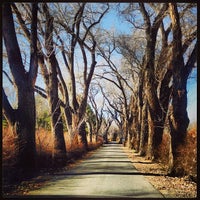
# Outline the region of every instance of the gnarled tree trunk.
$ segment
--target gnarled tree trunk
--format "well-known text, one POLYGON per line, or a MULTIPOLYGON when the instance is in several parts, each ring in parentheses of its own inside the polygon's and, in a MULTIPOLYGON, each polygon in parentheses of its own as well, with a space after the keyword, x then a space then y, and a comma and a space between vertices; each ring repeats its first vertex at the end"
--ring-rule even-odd
POLYGON ((31 34, 30 46, 31 52, 29 72, 26 72, 22 61, 21 54, 16 35, 12 13, 11 8, 9 3, 5 3, 3 6, 3 35, 9 63, 10 69, 13 76, 13 80, 17 93, 18 105, 17 109, 13 109, 8 100, 3 89, 3 113, 11 126, 13 127, 13 131, 17 136, 17 147, 16 151, 18 151, 18 164, 19 168, 25 170, 24 173, 33 170, 35 166, 36 147, 35 140, 35 127, 36 117, 35 108, 34 87, 37 74, 38 65, 37 64, 37 4, 32 4, 32 11, 31 34))

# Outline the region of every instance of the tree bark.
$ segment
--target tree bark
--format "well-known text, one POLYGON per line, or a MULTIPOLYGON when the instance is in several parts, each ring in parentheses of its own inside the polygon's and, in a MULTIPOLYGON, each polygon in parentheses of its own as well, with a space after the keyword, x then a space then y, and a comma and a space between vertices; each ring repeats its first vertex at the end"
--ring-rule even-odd
POLYGON ((50 106, 51 118, 52 133, 54 137, 54 148, 52 153, 54 164, 65 164, 66 158, 66 149, 63 130, 63 125, 60 104, 61 103, 58 96, 58 80, 57 76, 58 62, 55 55, 53 44, 53 21, 54 19, 50 14, 48 10, 47 4, 44 4, 43 8, 45 12, 46 17, 45 38, 45 47, 47 51, 47 63, 49 68, 49 72, 47 90, 49 105, 50 106))
POLYGON ((89 142, 92 143, 92 138, 93 140, 92 135, 93 137, 92 131, 93 133, 92 123, 89 121, 86 122, 88 128, 89 138, 89 142))
POLYGON ((189 119, 187 113, 187 91, 186 87, 187 83, 187 76, 185 76, 185 69, 183 56, 182 45, 182 36, 180 24, 178 11, 175 3, 170 3, 170 14, 172 21, 173 39, 172 56, 173 54, 172 63, 173 68, 172 72, 173 76, 172 101, 172 107, 173 113, 172 117, 171 124, 174 127, 171 127, 172 132, 172 140, 175 145, 179 143, 183 142, 186 135, 187 128, 189 123, 189 119))
POLYGON ((63 124, 61 111, 60 106, 60 101, 58 97, 58 83, 56 69, 55 65, 53 61, 56 58, 51 58, 50 57, 51 63, 49 64, 51 71, 49 78, 48 95, 48 99, 50 107, 51 119, 51 124, 52 128, 51 129, 54 136, 54 146, 52 154, 54 161, 54 163, 60 162, 64 164, 66 159, 66 149, 64 137, 63 128, 63 124))
POLYGON ((87 122, 83 121, 79 128, 79 135, 81 135, 81 141, 84 146, 84 150, 86 150, 87 152, 88 148, 87 136, 86 127, 86 123, 87 122))
MULTIPOLYGON (((146 30, 146 40, 147 40, 145 56, 144 64, 144 68, 145 72, 144 79, 146 81, 146 85, 144 86, 145 90, 145 93, 147 97, 149 114, 148 113, 149 131, 149 136, 153 138, 149 138, 150 142, 148 143, 154 146, 151 147, 152 150, 148 152, 151 154, 155 154, 162 140, 163 127, 162 126, 162 112, 157 94, 157 85, 155 79, 155 49, 156 41, 158 30, 162 22, 162 20, 168 7, 168 4, 164 4, 153 22, 151 26, 151 23, 150 18, 147 12, 143 3, 140 3, 140 7, 144 20, 146 27, 145 32, 146 30)), ((157 155, 151 155, 152 158, 157 157, 157 155)))
POLYGON ((145 99, 144 102, 144 103, 142 107, 141 117, 141 121, 140 124, 141 122, 140 137, 139 152, 139 153, 142 157, 143 156, 146 154, 145 148, 145 145, 147 142, 148 135, 147 137, 148 131, 148 127, 147 112, 147 103, 145 99))
POLYGON ((177 146, 184 142, 186 136, 187 130, 189 124, 189 120, 187 112, 187 82, 188 76, 195 62, 196 52, 195 47, 193 53, 192 51, 191 58, 187 61, 189 62, 193 60, 189 69, 187 63, 185 66, 183 55, 184 54, 182 42, 182 34, 179 15, 176 3, 169 3, 169 11, 172 23, 173 40, 172 51, 172 73, 173 77, 172 94, 172 103, 171 112, 169 116, 169 120, 171 139, 171 152, 173 160, 171 158, 170 167, 170 171, 171 175, 177 175, 175 160, 177 156, 177 146))
POLYGON ((37 36, 37 4, 32 4, 32 11, 31 34, 30 48, 31 50, 30 65, 29 72, 26 72, 22 62, 21 54, 16 35, 12 13, 11 8, 9 3, 5 3, 3 6, 3 35, 6 49, 8 57, 9 65, 14 79, 14 83, 16 87, 18 101, 18 105, 17 109, 13 109, 10 104, 3 89, 3 112, 6 118, 13 127, 13 131, 17 136, 17 147, 16 151, 18 151, 18 166, 25 172, 29 172, 33 170, 36 165, 35 161, 36 155, 35 132, 36 114, 35 109, 34 86, 37 74, 37 50, 36 46, 37 36))
POLYGON ((155 151, 153 144, 153 140, 155 132, 155 128, 154 123, 152 119, 152 118, 149 108, 148 111, 148 142, 147 147, 146 158, 149 160, 154 160, 155 156, 154 149, 155 151))

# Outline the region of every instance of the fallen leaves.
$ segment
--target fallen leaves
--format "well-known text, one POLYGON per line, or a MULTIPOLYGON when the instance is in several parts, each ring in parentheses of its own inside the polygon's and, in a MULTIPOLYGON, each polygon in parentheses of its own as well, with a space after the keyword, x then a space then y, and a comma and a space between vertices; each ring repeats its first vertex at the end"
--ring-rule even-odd
POLYGON ((152 185, 163 194, 165 198, 196 198, 197 196, 197 183, 193 182, 190 176, 180 177, 173 177, 167 176, 167 166, 160 163, 152 162, 148 160, 147 160, 143 157, 138 156, 138 154, 125 148, 125 150, 128 154, 135 168, 139 171, 143 173, 147 173, 148 175, 149 176, 145 176, 152 185))

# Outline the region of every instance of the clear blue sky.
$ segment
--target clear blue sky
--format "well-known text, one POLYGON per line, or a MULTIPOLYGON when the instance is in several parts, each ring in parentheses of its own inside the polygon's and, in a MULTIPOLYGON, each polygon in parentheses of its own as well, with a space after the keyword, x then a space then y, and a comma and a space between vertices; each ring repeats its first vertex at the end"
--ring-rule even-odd
MULTIPOLYGON (((191 74, 190 77, 187 82, 188 105, 187 108, 189 118, 191 123, 197 121, 197 69, 194 69, 191 74)), ((116 10, 112 9, 111 9, 108 14, 104 17, 101 24, 106 29, 112 29, 116 30, 117 33, 131 33, 132 27, 131 29, 131 25, 127 22, 121 20, 117 14, 116 10)))
POLYGON ((197 122, 197 69, 195 68, 192 72, 190 76, 191 78, 188 79, 187 84, 187 91, 188 93, 187 92, 188 100, 188 105, 187 109, 189 118, 191 123, 193 122, 197 122))
MULTIPOLYGON (((191 75, 192 78, 190 78, 189 77, 187 86, 188 98, 188 106, 187 111, 188 109, 188 115, 190 119, 190 122, 196 122, 197 120, 197 71, 198 70, 194 69, 191 75)), ((117 33, 130 33, 131 29, 131 26, 126 22, 122 22, 122 20, 117 16, 117 12, 113 9, 111 9, 107 15, 101 20, 103 20, 101 23, 105 29, 112 29, 116 30, 117 33)), ((8 90, 8 85, 7 77, 6 79, 4 75, 3 77, 3 83, 7 88, 8 90)), ((11 94, 13 94, 12 90, 10 90, 12 100, 13 99, 15 99, 15 96, 11 94)), ((41 75, 39 76, 37 80, 39 81, 41 79, 41 75)))

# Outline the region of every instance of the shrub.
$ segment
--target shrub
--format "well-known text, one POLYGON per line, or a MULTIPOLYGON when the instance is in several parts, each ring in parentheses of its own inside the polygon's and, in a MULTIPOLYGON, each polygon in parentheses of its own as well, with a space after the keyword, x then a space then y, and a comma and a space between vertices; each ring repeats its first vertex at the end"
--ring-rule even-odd
POLYGON ((17 138, 13 133, 11 127, 5 126, 7 127, 3 127, 2 132, 2 180, 5 185, 2 185, 7 188, 7 184, 8 186, 10 182, 15 182, 19 181, 20 174, 19 176, 20 170, 16 167, 18 160, 17 161, 18 155, 18 148, 16 144, 17 138))
POLYGON ((177 153, 178 153, 176 162, 176 166, 180 168, 178 169, 182 169, 184 175, 196 175, 197 173, 197 131, 196 126, 193 126, 189 128, 186 136, 184 144, 179 145, 177 149, 177 153))
POLYGON ((51 166, 52 162, 52 158, 53 142, 53 136, 51 132, 47 130, 40 128, 42 129, 37 130, 36 133, 36 142, 37 160, 37 167, 40 168, 47 167, 51 166))
MULTIPOLYGON (((190 175, 195 176, 197 173, 197 129, 195 123, 188 128, 188 129, 184 143, 178 146, 176 150, 176 155, 174 159, 175 170, 177 173, 177 175, 182 175, 180 176, 186 175, 190 175)), ((165 130, 163 136, 162 142, 159 148, 159 160, 163 163, 168 164, 170 137, 169 133, 165 130)))

